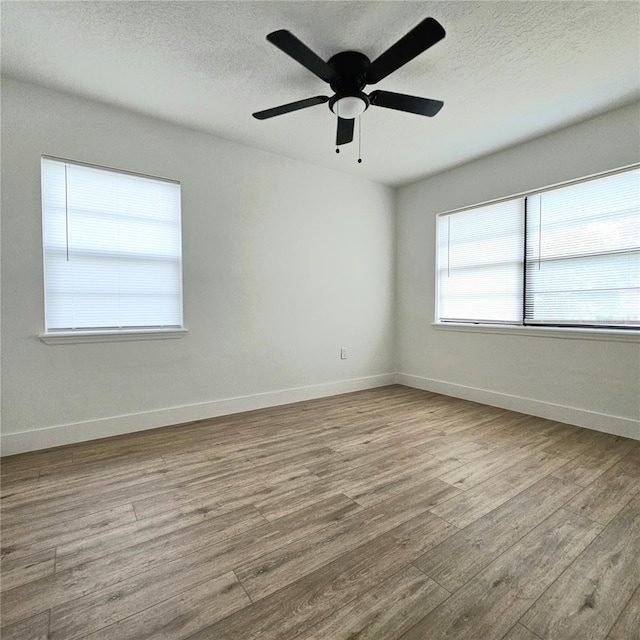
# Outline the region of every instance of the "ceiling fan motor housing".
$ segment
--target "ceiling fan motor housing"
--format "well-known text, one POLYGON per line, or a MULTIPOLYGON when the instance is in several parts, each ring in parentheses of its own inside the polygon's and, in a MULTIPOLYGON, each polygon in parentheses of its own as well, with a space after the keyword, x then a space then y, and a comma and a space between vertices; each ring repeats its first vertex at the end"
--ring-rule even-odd
POLYGON ((338 94, 349 95, 359 94, 364 88, 366 84, 366 71, 370 65, 370 61, 368 57, 361 53, 353 51, 345 51, 335 55, 328 60, 327 64, 335 70, 338 77, 329 83, 334 92, 338 94))
POLYGON ((369 58, 360 52, 352 51, 347 51, 336 54, 328 60, 327 64, 336 71, 337 78, 329 83, 335 94, 329 101, 330 110, 340 116, 348 118, 355 117, 349 114, 342 114, 337 103, 345 98, 358 98, 364 103, 361 108, 355 107, 355 113, 365 111, 369 106, 370 102, 368 96, 362 91, 366 85, 366 72, 370 64, 369 58))

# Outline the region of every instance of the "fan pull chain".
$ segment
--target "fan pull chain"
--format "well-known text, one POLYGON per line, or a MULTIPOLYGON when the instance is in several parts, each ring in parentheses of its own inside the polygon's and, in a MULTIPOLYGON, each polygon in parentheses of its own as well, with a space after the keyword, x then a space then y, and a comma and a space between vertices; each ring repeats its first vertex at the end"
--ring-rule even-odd
POLYGON ((358 158, 357 162, 362 164, 361 151, 361 116, 358 116, 358 158))

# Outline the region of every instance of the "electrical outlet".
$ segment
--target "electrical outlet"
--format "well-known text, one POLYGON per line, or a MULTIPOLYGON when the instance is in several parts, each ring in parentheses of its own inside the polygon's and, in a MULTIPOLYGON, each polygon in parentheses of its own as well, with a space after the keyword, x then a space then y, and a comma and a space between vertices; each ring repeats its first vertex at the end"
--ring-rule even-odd
POLYGON ((345 360, 347 359, 347 349, 345 348, 341 348, 340 351, 340 359, 345 360))

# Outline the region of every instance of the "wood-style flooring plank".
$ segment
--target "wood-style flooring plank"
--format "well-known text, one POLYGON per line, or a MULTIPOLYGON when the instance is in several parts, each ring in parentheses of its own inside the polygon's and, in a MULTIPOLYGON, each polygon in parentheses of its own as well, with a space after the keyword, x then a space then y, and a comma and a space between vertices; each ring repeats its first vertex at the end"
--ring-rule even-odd
MULTIPOLYGON (((98 511, 93 514, 62 523, 39 527, 33 524, 29 527, 3 528, 2 533, 2 558, 14 558, 23 557, 59 546, 63 546, 90 536, 98 532, 106 532, 112 529, 136 522, 135 514, 130 503, 104 511, 98 511)), ((49 518, 44 521, 49 523, 49 518)))
POLYGON ((215 543, 192 553, 183 547, 173 560, 137 573, 112 585, 55 607, 52 612, 51 623, 51 640, 72 640, 128 617, 166 599, 166 593, 178 594, 212 578, 227 572, 247 559, 256 558, 267 551, 291 542, 344 519, 362 508, 344 496, 337 496, 328 500, 318 502, 313 507, 215 543))
POLYGON ((138 518, 145 518, 178 508, 186 503, 197 503, 202 500, 213 500, 221 505, 236 505, 253 504, 255 494, 268 495, 276 485, 282 490, 283 483, 288 483, 291 487, 304 486, 317 480, 315 476, 299 465, 286 466, 277 462, 263 467, 252 467, 234 472, 228 469, 221 475, 205 476, 181 484, 165 492, 157 492, 153 495, 134 500, 133 505, 138 518))
POLYGON ((38 522, 42 527, 62 524, 106 510, 119 507, 123 505, 168 491, 188 478, 192 480, 210 472, 207 464, 198 464, 189 469, 182 469, 173 473, 169 472, 160 477, 152 473, 143 481, 137 482, 125 481, 122 486, 116 489, 111 488, 106 492, 84 492, 73 490, 66 490, 62 496, 48 499, 46 491, 36 499, 22 504, 11 504, 4 507, 2 512, 3 526, 7 530, 26 530, 38 522))
MULTIPOLYGON (((36 486, 15 495, 5 497, 2 502, 2 512, 4 517, 9 517, 15 508, 22 509, 28 507, 31 515, 45 513, 49 510, 54 502, 57 508, 63 505, 81 502, 89 495, 94 497, 102 493, 106 493, 162 478, 170 472, 160 459, 155 458, 151 461, 126 460, 105 468, 105 463, 99 464, 75 465, 56 471, 55 475, 47 477, 46 472, 41 472, 36 486)), ((188 468, 184 467, 179 470, 182 473, 188 468)))
POLYGON ((56 571, 60 572, 88 561, 97 559, 124 549, 150 541, 201 523, 207 520, 221 516, 225 513, 215 502, 208 503, 204 499, 197 504, 189 504, 180 508, 106 530, 92 535, 92 531, 87 531, 85 536, 68 543, 59 545, 57 549, 56 564, 56 571))
POLYGON ((552 474, 555 476, 585 487, 594 481, 629 452, 628 439, 613 436, 609 439, 603 440, 583 454, 574 458, 552 474))
POLYGON ((85 636, 83 640, 184 640, 196 632, 237 611, 251 603, 232 571, 165 600, 117 623, 85 636))
POLYGON ((250 453, 247 457, 256 466, 270 464, 277 462, 298 463, 308 469, 312 466, 321 464, 327 461, 332 461, 339 457, 337 453, 329 447, 322 446, 313 449, 292 455, 290 447, 275 452, 262 450, 250 453))
POLYGON ((300 637, 299 640, 352 640, 356 638, 360 640, 395 640, 414 625, 418 620, 445 600, 450 594, 416 568, 410 565, 362 596, 326 618, 300 637))
POLYGON ((433 508, 432 512, 461 528, 466 526, 488 513, 564 464, 566 460, 542 453, 538 453, 523 459, 517 466, 506 470, 451 499, 433 508))
POLYGON ((280 487, 266 495, 258 495, 252 504, 267 520, 273 521, 295 512, 332 496, 342 495, 332 487, 326 487, 321 481, 309 483, 293 488, 285 486, 284 490, 280 487))
POLYGON ((160 476, 167 472, 171 467, 160 455, 150 457, 138 458, 126 457, 120 460, 68 465, 63 467, 49 467, 41 470, 38 479, 38 492, 46 491, 47 495, 54 496, 58 490, 68 491, 71 489, 84 492, 96 490, 129 480, 129 484, 139 482, 150 474, 156 474, 160 476))
POLYGON ((191 640, 238 640, 281 640, 285 638, 295 638, 321 621, 333 612, 349 603, 390 577, 428 549, 452 533, 456 529, 430 513, 425 512, 365 544, 347 553, 282 589, 275 592, 245 609, 194 635, 191 640))
POLYGON ((235 570, 237 575, 252 600, 256 601, 285 586, 349 551, 381 535, 452 495, 457 490, 436 479, 421 485, 417 489, 374 507, 361 511, 336 524, 263 556, 256 560, 239 565, 235 570))
POLYGON ((474 442, 468 441, 461 441, 454 436, 446 436, 435 442, 419 445, 420 449, 432 455, 439 460, 455 461, 462 465, 469 463, 488 454, 491 450, 484 446, 474 442))
POLYGON ((581 489, 576 485, 549 476, 544 478, 481 518, 472 523, 414 562, 414 564, 448 590, 453 592, 470 580, 482 569, 570 500, 581 489))
MULTIPOLYGON (((397 463, 416 458, 425 451, 416 452, 412 447, 404 447, 390 450, 387 446, 375 448, 369 452, 351 451, 340 453, 336 451, 334 457, 313 463, 307 466, 311 472, 325 479, 337 478, 344 474, 358 474, 364 471, 358 468, 365 466, 380 465, 381 469, 385 465, 394 464, 393 459, 397 463)), ((333 440, 331 444, 335 446, 333 440)))
POLYGON ((56 549, 53 548, 31 555, 15 558, 3 557, 1 565, 1 572, 0 591, 6 591, 22 585, 47 576, 54 573, 56 549))
POLYGON ((521 460, 530 454, 526 452, 515 453, 511 450, 507 456, 504 451, 499 449, 491 451, 483 456, 443 474, 438 476, 442 480, 458 488, 465 490, 475 486, 488 479, 514 466, 521 460))
POLYGON ((541 639, 525 627, 518 623, 511 630, 504 638, 504 640, 539 640, 541 639))
POLYGON ((640 640, 640 586, 626 605, 614 626, 611 630, 609 636, 612 640, 640 640))
POLYGON ((0 633, 1 640, 48 640, 49 618, 49 612, 43 612, 43 613, 15 623, 2 626, 0 633))
POLYGON ((588 453, 602 446, 602 443, 615 440, 617 436, 586 429, 579 429, 552 443, 544 449, 545 452, 558 457, 573 459, 588 453))
POLYGON ((373 479, 386 472, 396 472, 400 468, 409 468, 418 463, 431 461, 435 459, 431 454, 423 450, 416 450, 412 448, 405 448, 398 450, 391 450, 385 448, 362 454, 343 454, 343 460, 329 471, 320 476, 327 485, 331 484, 338 490, 373 479), (354 465, 354 459, 350 455, 354 455, 358 462, 354 465))
POLYGON ((1 473, 10 473, 16 470, 42 468, 52 464, 61 463, 69 464, 72 463, 73 447, 58 447, 45 450, 24 453, 2 458, 2 463, 0 466, 1 473))
POLYGON ((416 486, 421 484, 428 479, 433 478, 446 471, 459 466, 459 462, 455 459, 441 460, 430 456, 421 463, 416 463, 408 467, 401 467, 396 470, 378 474, 372 478, 343 487, 344 493, 363 506, 368 507, 379 503, 384 500, 389 500, 393 497, 407 492, 416 486))
POLYGON ((0 498, 5 499, 13 495, 23 495, 30 490, 37 486, 40 470, 37 468, 31 469, 17 470, 13 472, 2 473, 0 483, 0 498))
POLYGON ((200 549, 253 528, 265 521, 253 507, 244 507, 185 529, 156 538, 152 540, 88 562, 23 585, 2 593, 0 604, 5 624, 17 621, 68 602, 86 594, 120 582, 126 578, 169 561, 179 555, 184 546, 179 545, 187 540, 193 550, 200 549))
POLYGON ((499 421, 493 420, 485 421, 481 424, 464 430, 457 435, 461 437, 473 438, 474 441, 493 449, 508 447, 515 452, 521 452, 525 450, 532 454, 549 445, 549 434, 553 434, 558 430, 557 423, 523 414, 515 414, 507 421, 499 421), (527 428, 533 424, 537 425, 535 429, 527 428))
POLYGON ((403 636, 401 640, 459 640, 480 637, 484 640, 501 640, 531 605, 589 544, 597 535, 601 529, 600 525, 560 508, 551 516, 473 578, 403 636))
POLYGON ((634 495, 640 494, 640 454, 632 453, 626 456, 607 470, 588 486, 567 505, 569 509, 602 524, 607 524, 625 507, 634 495))
POLYGON ((542 638, 580 638, 584 640, 595 640, 605 637, 640 583, 640 496, 638 496, 606 527, 598 537, 544 595, 535 604, 522 620, 524 625, 542 638))

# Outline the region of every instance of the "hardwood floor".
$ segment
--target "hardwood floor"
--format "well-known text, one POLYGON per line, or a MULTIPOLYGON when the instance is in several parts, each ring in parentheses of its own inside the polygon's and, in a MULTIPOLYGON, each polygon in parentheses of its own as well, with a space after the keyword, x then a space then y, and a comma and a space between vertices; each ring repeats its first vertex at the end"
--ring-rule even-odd
POLYGON ((2 462, 1 636, 3 640, 415 640, 640 640, 640 442, 408 388, 393 386, 4 458, 2 462))

